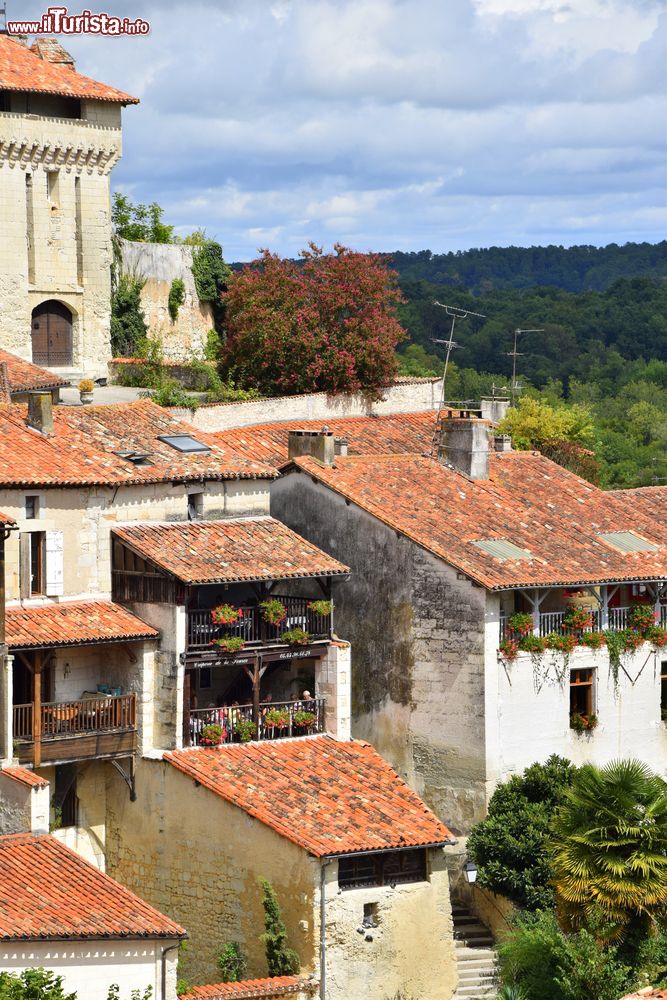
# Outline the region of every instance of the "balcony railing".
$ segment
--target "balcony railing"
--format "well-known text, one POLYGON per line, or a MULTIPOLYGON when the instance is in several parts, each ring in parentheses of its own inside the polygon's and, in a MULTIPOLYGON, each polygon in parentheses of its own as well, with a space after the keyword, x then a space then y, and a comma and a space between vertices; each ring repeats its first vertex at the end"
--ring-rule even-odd
MULTIPOLYGON (((539 613, 539 636, 545 636, 555 632, 572 632, 577 630, 563 628, 563 622, 565 611, 539 613)), ((608 608, 608 621, 607 628, 611 631, 621 631, 627 627, 629 606, 608 608)), ((589 632, 602 630, 600 610, 592 610, 592 625, 583 631, 589 632)), ((500 616, 500 635, 503 639, 509 634, 508 625, 508 616, 500 616)), ((667 605, 661 605, 658 623, 663 627, 667 627, 667 605)))
POLYGON ((133 752, 136 741, 136 694, 130 694, 63 702, 41 703, 39 716, 40 726, 36 727, 35 705, 31 704, 13 705, 13 739, 17 741, 19 758, 22 762, 35 760, 34 745, 37 740, 41 747, 41 762, 45 763, 57 760, 87 758, 133 752))
POLYGON ((259 723, 255 730, 252 729, 253 719, 253 706, 249 705, 189 710, 185 736, 191 746, 207 746, 216 745, 211 739, 211 731, 205 728, 214 725, 221 727, 219 743, 224 744, 241 741, 241 733, 244 728, 253 740, 272 740, 324 732, 324 699, 316 698, 304 701, 260 703, 259 723), (285 713, 285 724, 277 725, 267 722, 267 714, 273 711, 285 713), (313 715, 312 721, 299 723, 299 712, 313 715))
POLYGON ((216 639, 231 638, 242 638, 246 647, 254 648, 279 644, 281 634, 290 629, 300 628, 306 631, 313 640, 328 639, 332 633, 332 615, 316 615, 308 606, 313 598, 277 597, 287 608, 287 617, 278 625, 273 625, 265 621, 261 609, 257 606, 241 606, 242 617, 232 625, 218 625, 213 623, 210 610, 196 610, 188 612, 187 623, 187 650, 200 650, 210 648, 216 639))

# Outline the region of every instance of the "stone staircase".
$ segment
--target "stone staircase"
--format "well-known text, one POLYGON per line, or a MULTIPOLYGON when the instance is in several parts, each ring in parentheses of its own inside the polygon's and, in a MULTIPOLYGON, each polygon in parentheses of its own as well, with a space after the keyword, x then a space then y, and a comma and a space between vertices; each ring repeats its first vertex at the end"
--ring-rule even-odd
POLYGON ((494 949, 494 940, 488 928, 480 922, 476 916, 462 904, 455 903, 452 908, 458 977, 458 988, 452 1000, 484 1000, 496 997, 499 989, 496 977, 496 953, 494 949))

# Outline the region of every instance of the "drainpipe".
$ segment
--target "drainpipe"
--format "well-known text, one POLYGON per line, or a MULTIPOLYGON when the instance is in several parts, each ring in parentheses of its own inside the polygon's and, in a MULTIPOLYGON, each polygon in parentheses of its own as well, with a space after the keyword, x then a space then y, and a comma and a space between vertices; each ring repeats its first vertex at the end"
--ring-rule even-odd
POLYGON ((166 957, 168 953, 180 949, 180 941, 179 943, 163 948, 161 954, 161 1000, 167 1000, 167 993, 166 986, 167 988, 166 975, 166 957))
POLYGON ((320 878, 320 1000, 326 1000, 326 906, 325 891, 326 869, 331 862, 331 858, 321 861, 320 878))

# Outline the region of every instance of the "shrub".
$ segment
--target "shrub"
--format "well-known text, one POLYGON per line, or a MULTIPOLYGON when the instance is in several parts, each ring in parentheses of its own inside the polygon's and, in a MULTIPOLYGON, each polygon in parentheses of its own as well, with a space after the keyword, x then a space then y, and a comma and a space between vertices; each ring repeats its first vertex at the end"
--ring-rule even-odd
POLYGON ((123 273, 119 276, 112 293, 110 335, 113 355, 119 357, 130 357, 134 356, 141 341, 146 338, 148 328, 141 306, 141 292, 145 284, 145 279, 123 273))
POLYGON ((576 770, 569 760, 553 755, 543 764, 534 764, 523 772, 498 785, 490 801, 487 817, 473 828, 468 843, 469 851, 478 868, 480 885, 506 897, 518 906, 533 910, 552 906, 553 892, 550 883, 552 869, 547 847, 551 820, 576 770))
POLYGON ((309 633, 302 629, 297 627, 281 633, 280 640, 290 645, 306 645, 310 640, 309 633))
POLYGON ((63 989, 63 977, 43 968, 32 968, 19 973, 0 972, 0 1000, 77 1000, 76 993, 65 993, 63 989))
POLYGON ((185 302, 185 286, 183 280, 179 278, 172 279, 168 297, 168 309, 171 320, 175 323, 180 307, 185 302))
POLYGON ((85 378, 81 380, 78 384, 78 388, 81 393, 89 393, 94 391, 94 380, 85 378))
POLYGON ((165 407, 179 407, 194 410, 199 405, 197 400, 187 394, 178 384, 173 378, 165 378, 158 387, 154 389, 141 394, 144 398, 148 398, 158 405, 165 407))
POLYGON ((238 982, 244 979, 247 971, 247 961, 238 942, 229 942, 223 946, 218 956, 217 961, 218 966, 221 971, 221 982, 238 982))

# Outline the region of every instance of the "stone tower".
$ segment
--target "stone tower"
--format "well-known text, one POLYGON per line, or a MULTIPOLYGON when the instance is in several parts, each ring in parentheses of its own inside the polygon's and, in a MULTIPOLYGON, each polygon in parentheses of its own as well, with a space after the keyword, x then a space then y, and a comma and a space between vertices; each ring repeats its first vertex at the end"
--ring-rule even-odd
POLYGON ((82 372, 94 375, 106 374, 106 364, 110 356, 110 266, 112 261, 109 174, 121 155, 121 107, 138 102, 136 98, 75 72, 73 59, 54 38, 37 38, 29 48, 25 37, 0 35, 0 346, 43 367, 82 372))

